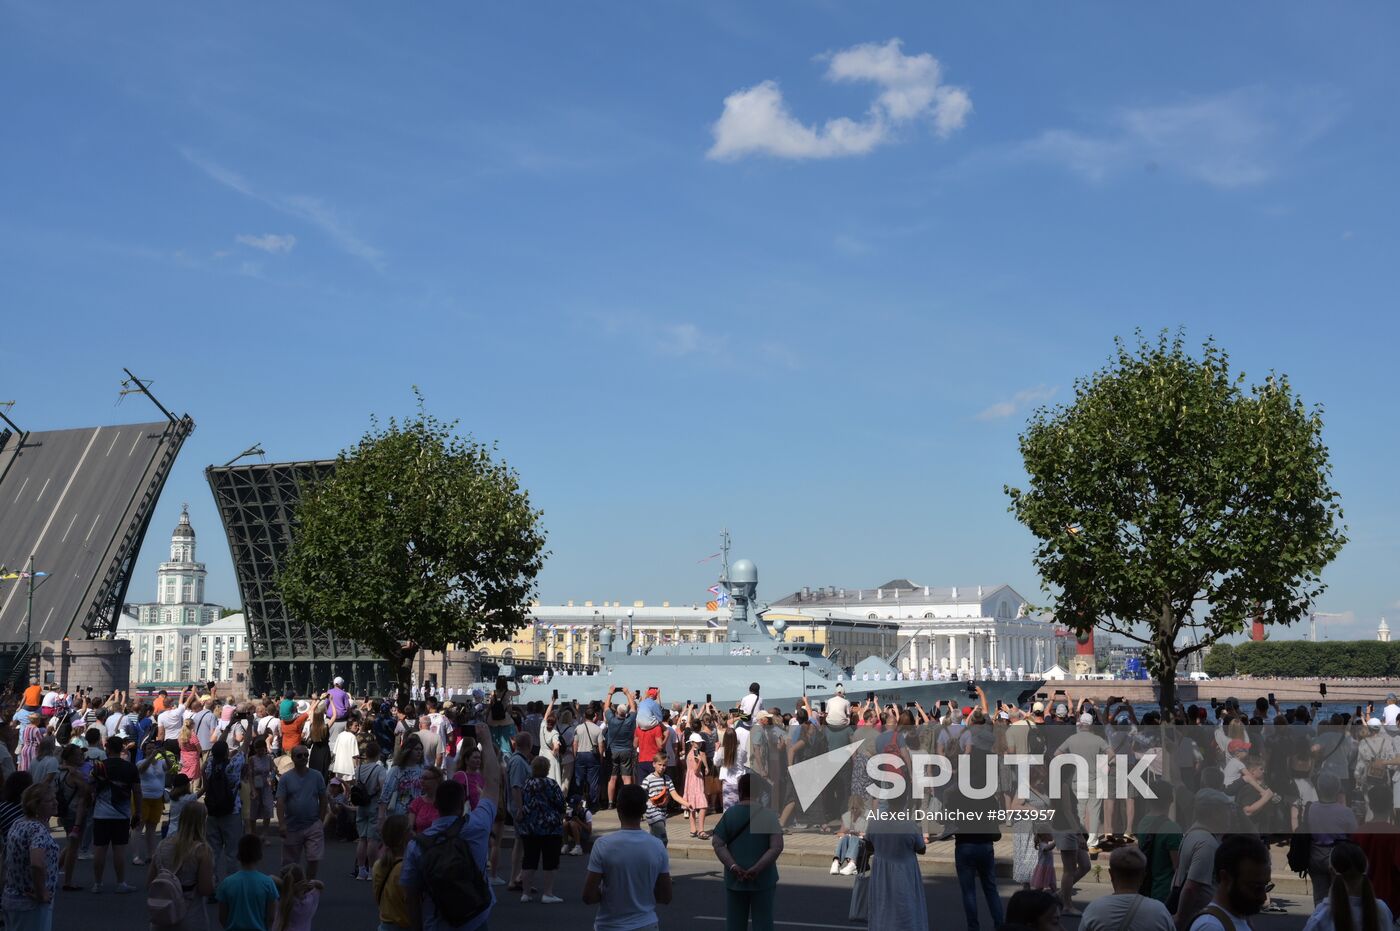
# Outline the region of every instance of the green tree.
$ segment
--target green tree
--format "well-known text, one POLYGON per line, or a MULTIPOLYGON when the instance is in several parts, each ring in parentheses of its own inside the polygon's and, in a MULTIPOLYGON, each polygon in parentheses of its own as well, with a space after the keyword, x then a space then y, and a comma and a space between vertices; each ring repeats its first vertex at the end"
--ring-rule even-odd
POLYGON ((1236 670, 1234 645, 1222 642, 1216 642, 1207 653, 1203 661, 1203 670, 1213 678, 1221 678, 1233 676, 1236 670))
POLYGON ((242 608, 224 608, 220 610, 219 617, 220 619, 228 617, 241 612, 242 608))
POLYGON ((456 434, 456 422, 442 423, 429 414, 417 389, 418 411, 415 417, 380 428, 376 421, 355 447, 340 452, 332 475, 302 491, 293 540, 278 583, 289 612, 370 647, 390 664, 401 687, 408 682, 415 653, 508 638, 528 621, 528 605, 546 554, 540 520, 515 472, 494 456, 496 448, 456 434))
POLYGON ((1318 575, 1345 543, 1338 496, 1330 486, 1331 470, 1319 408, 1306 408, 1285 377, 1269 376, 1260 384, 1246 386, 1244 374, 1232 375, 1227 354, 1208 340, 1199 359, 1164 331, 1154 343, 1139 338, 1136 350, 1116 339, 1116 355, 1103 370, 1076 382, 1074 403, 1035 412, 1019 442, 1029 481, 1027 489, 1006 487, 1012 511, 1038 540, 1034 562, 1053 595, 1056 619, 1079 631, 1097 626, 1147 646, 1146 655, 1164 704, 1175 701, 1175 670, 1181 658, 1244 630, 1257 609, 1267 624, 1288 624, 1306 614, 1325 587, 1318 575))

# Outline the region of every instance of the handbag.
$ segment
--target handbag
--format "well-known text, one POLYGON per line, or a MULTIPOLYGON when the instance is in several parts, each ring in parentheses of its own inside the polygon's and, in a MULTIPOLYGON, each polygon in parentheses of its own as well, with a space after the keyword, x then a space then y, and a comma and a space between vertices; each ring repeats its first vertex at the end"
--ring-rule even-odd
POLYGON ((854 877, 848 915, 848 922, 868 921, 869 899, 868 887, 869 879, 868 874, 857 873, 854 877))

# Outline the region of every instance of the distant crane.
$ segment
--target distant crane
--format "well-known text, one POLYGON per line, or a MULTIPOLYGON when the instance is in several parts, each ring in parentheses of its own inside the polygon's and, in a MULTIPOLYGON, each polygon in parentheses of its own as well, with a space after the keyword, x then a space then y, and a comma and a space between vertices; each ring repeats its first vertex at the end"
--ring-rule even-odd
POLYGON ((1348 616, 1347 614, 1326 612, 1312 612, 1310 615, 1310 640, 1315 643, 1317 642, 1317 618, 1339 618, 1348 616))

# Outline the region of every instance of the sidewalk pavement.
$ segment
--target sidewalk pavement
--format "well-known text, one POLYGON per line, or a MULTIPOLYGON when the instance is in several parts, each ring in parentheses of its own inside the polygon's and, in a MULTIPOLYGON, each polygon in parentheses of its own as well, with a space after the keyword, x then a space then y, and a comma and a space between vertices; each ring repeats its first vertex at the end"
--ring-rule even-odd
MULTIPOLYGON (((823 835, 807 829, 785 835, 782 862, 799 866, 827 868, 836 852, 835 834, 823 835)), ((667 820, 668 852, 673 859, 714 860, 715 856, 711 842, 689 837, 687 818, 677 815, 667 820)), ((1273 863, 1272 879, 1277 893, 1300 896, 1311 896, 1311 885, 1308 879, 1291 872, 1286 863, 1286 847, 1270 847, 1273 863)), ((951 839, 930 845, 927 853, 919 858, 923 876, 955 876, 954 845, 951 839)), ((1010 879, 1012 863, 1012 840, 1008 831, 995 845, 996 868, 999 878, 1010 879)), ((1092 870, 1079 884, 1094 883, 1109 884, 1107 850, 1101 854, 1091 855, 1092 870)), ((618 822, 615 811, 611 809, 594 814, 593 827, 595 836, 617 830, 618 822)), ((712 830, 720 818, 712 813, 706 820, 706 830, 712 830)), ((1056 869, 1059 876, 1061 866, 1057 859, 1056 869)))

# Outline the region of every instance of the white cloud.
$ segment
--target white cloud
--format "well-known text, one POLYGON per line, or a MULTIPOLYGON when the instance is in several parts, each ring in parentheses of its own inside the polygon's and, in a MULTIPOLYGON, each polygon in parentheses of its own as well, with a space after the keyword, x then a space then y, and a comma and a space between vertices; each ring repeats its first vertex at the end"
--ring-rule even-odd
POLYGON ((295 247, 297 241, 295 236, 291 234, 281 234, 268 233, 259 235, 245 234, 236 235, 235 240, 239 243, 271 254, 288 253, 295 247))
POLYGON ((859 237, 846 234, 838 234, 833 241, 833 245, 838 251, 851 256, 861 256, 870 254, 875 250, 871 243, 859 237))
POLYGON ((723 112, 712 128, 715 141, 706 156, 716 160, 734 160, 750 154, 765 154, 782 158, 828 158, 865 154, 892 139, 897 126, 922 119, 929 120, 938 136, 946 137, 964 125, 973 105, 965 90, 942 84, 940 63, 930 54, 904 55, 899 38, 881 44, 867 43, 818 57, 827 61, 826 79, 836 82, 873 82, 881 90, 862 119, 836 117, 818 126, 807 126, 792 114, 776 81, 768 80, 726 96, 723 112))
POLYGON ((383 252, 361 239, 336 211, 317 198, 301 194, 282 195, 265 193, 258 190, 241 175, 189 149, 180 149, 182 156, 216 182, 238 193, 262 203, 284 214, 301 220, 319 229, 346 253, 361 259, 380 271, 384 268, 383 252))
POLYGON ((1262 183, 1276 176, 1287 158, 1327 130, 1337 118, 1337 104, 1328 94, 1306 93, 1283 96, 1255 88, 1245 88, 1181 103, 1120 109, 1096 132, 1053 128, 1022 146, 1025 154, 1053 161, 1096 182, 1126 171, 1163 170, 1220 188, 1234 188, 1262 183))
POLYGON ((652 337, 656 349, 663 354, 678 356, 689 355, 703 348, 704 340, 701 331, 696 325, 689 323, 677 323, 657 326, 652 337))
POLYGON ((1054 386, 1039 385, 1035 387, 1019 391, 1009 399, 991 405, 978 413, 977 420, 995 420, 1010 417, 1032 405, 1050 401, 1059 389, 1054 386))

